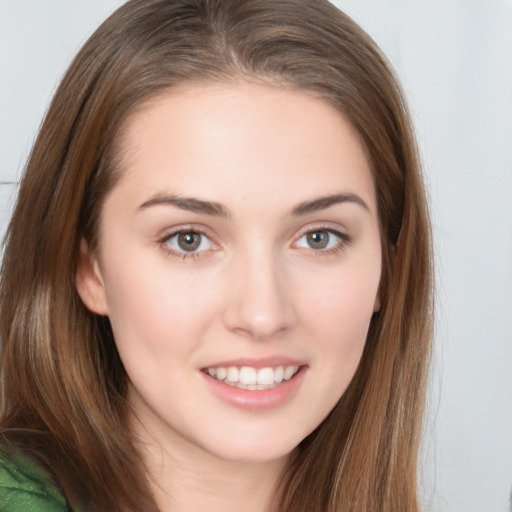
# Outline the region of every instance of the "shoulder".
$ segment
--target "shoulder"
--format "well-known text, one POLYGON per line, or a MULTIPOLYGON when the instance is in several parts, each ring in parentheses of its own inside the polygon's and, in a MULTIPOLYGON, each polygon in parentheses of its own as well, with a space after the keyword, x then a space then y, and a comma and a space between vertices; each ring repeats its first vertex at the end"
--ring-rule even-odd
POLYGON ((6 453, 0 450, 0 512, 34 512, 38 511, 53 512, 66 512, 67 508, 65 499, 53 483, 47 473, 28 459, 18 454, 6 453))

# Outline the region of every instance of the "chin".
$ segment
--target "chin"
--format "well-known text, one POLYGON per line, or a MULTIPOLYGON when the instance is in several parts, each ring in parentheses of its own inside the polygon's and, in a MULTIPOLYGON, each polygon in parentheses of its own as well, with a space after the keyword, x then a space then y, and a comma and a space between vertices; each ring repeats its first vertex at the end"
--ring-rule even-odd
POLYGON ((289 439, 269 439, 266 435, 267 439, 245 439, 236 440, 234 435, 224 443, 216 443, 210 446, 204 446, 202 448, 216 458, 231 462, 240 463, 268 463, 274 461, 280 461, 287 460, 297 447, 301 440, 296 442, 289 439))

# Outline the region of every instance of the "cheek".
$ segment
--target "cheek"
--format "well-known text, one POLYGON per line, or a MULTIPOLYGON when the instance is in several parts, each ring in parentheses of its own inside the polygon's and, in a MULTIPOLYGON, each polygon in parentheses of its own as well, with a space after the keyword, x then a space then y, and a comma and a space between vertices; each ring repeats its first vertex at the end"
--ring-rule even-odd
MULTIPOLYGON (((142 361, 144 356, 149 356, 160 361, 163 356, 192 352, 199 342, 201 334, 215 318, 216 294, 213 287, 185 272, 169 273, 168 266, 148 265, 144 267, 130 268, 126 266, 111 273, 106 282, 109 315, 117 345, 123 361, 130 359, 142 361)), ((169 360, 178 362, 179 358, 170 356, 169 360)))
POLYGON ((304 293, 302 299, 304 313, 321 329, 333 337, 338 337, 340 341, 344 339, 360 338, 362 332, 365 336, 373 313, 379 285, 380 275, 380 266, 367 267, 361 264, 326 276, 323 282, 317 278, 305 285, 309 293, 304 293))
POLYGON ((304 292, 298 295, 300 299, 302 326, 309 342, 310 368, 308 375, 308 414, 301 417, 302 424, 307 432, 311 432, 321 423, 337 404, 349 385, 358 367, 364 348, 379 283, 380 273, 380 262, 373 266, 357 265, 340 266, 336 271, 331 270, 324 275, 318 272, 304 280, 304 292))
POLYGON ((344 269, 336 275, 331 275, 329 280, 325 280, 323 287, 318 286, 318 279, 315 287, 308 286, 314 291, 303 297, 303 319, 316 346, 315 357, 316 363, 322 366, 326 386, 330 385, 337 390, 338 395, 335 401, 339 398, 352 378, 357 368, 364 348, 369 327, 374 311, 374 307, 380 279, 380 263, 371 266, 359 265, 344 269))

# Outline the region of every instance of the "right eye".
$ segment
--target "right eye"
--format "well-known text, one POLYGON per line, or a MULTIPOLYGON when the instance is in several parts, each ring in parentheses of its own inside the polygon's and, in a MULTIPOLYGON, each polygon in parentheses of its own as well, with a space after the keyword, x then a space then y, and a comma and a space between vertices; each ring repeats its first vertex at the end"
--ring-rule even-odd
POLYGON ((213 248, 214 246, 213 242, 203 233, 192 230, 182 230, 174 233, 162 240, 162 244, 171 252, 177 253, 182 256, 185 256, 199 253, 213 248))

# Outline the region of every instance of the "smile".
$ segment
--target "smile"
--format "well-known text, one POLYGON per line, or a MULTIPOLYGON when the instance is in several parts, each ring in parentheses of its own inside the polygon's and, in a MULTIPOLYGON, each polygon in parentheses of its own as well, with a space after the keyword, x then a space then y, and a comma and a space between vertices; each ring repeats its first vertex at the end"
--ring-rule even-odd
POLYGON ((256 368, 246 366, 240 367, 230 366, 228 367, 211 367, 204 370, 209 376, 218 381, 236 388, 248 390, 262 390, 271 389, 286 381, 290 380, 299 370, 299 366, 283 366, 256 368))

